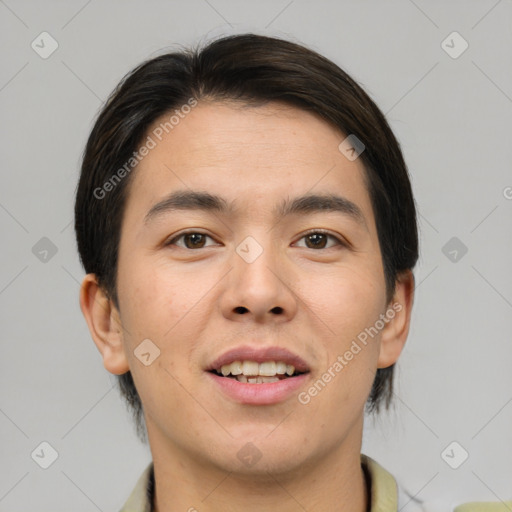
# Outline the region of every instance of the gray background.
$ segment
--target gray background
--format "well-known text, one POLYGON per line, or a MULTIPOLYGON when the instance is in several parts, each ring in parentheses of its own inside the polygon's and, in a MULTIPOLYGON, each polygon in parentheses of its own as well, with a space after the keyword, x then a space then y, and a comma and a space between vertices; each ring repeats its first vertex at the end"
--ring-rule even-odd
POLYGON ((2 119, 0 213, 2 260, 0 275, 1 353, 0 392, 0 511, 106 511, 119 509, 150 458, 148 449, 137 440, 131 421, 88 333, 78 305, 79 284, 84 274, 75 251, 72 210, 81 152, 98 109, 122 76, 138 63, 167 49, 226 34, 249 31, 286 37, 305 44, 326 55, 355 76, 385 112, 402 145, 409 166, 420 215, 421 257, 415 273, 418 282, 411 334, 397 372, 395 409, 366 422, 363 450, 391 471, 411 494, 429 503, 430 510, 448 510, 448 504, 474 500, 512 499, 512 375, 511 369, 512 257, 512 151, 510 122, 512 110, 512 5, 510 1, 289 1, 236 2, 232 0, 152 1, 0 1, 0 105, 2 119), (47 469, 40 468, 30 454, 45 440, 58 452, 58 459, 47 469), (58 42, 58 49, 45 60, 31 48, 32 40, 48 49, 39 36, 45 30, 58 42), (445 39, 456 30, 470 47, 455 59, 444 50, 459 53, 464 42, 457 36, 445 39), (457 470, 450 467, 461 462, 464 448, 470 456, 457 470), (443 452, 453 440, 460 444, 453 451, 443 452))

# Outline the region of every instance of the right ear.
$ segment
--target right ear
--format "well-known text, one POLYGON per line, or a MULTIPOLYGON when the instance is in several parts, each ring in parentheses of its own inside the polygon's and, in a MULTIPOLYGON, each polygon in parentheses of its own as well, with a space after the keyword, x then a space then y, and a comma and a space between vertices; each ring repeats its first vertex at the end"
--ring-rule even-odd
POLYGON ((103 358, 104 366, 110 373, 120 375, 130 371, 124 348, 124 342, 119 312, 102 288, 99 285, 95 274, 87 274, 83 280, 80 292, 80 307, 87 323, 92 337, 97 347, 103 358))

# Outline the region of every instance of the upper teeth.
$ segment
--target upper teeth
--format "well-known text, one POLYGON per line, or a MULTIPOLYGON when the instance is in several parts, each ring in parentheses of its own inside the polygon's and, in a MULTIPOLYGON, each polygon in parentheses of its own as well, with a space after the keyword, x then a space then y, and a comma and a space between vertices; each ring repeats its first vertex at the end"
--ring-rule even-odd
POLYGON ((235 361, 230 364, 223 365, 218 372, 225 376, 231 375, 260 376, 269 376, 282 375, 286 374, 291 377, 295 371, 295 367, 282 362, 266 361, 268 362, 258 363, 254 361, 235 361))

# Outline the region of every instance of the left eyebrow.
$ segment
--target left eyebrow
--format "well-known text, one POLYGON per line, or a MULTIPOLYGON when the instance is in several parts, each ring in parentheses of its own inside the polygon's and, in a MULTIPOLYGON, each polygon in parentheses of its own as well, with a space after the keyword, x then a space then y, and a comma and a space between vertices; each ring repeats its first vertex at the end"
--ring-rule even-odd
POLYGON ((278 217, 281 218, 293 214, 298 214, 319 213, 323 211, 327 211, 341 213, 351 218, 364 227, 368 232, 368 227, 365 216, 360 208, 355 203, 344 197, 332 194, 321 195, 311 194, 298 197, 292 200, 284 200, 276 212, 278 217))
MULTIPOLYGON (((327 211, 341 213, 357 222, 368 230, 368 226, 363 212, 355 203, 344 197, 332 194, 308 194, 292 199, 285 199, 273 212, 276 218, 280 219, 295 214, 305 215, 327 211)), ((171 211, 182 210, 199 210, 233 214, 236 210, 233 203, 229 203, 222 197, 205 192, 183 191, 175 191, 151 207, 145 216, 144 223, 148 223, 152 220, 171 211)))

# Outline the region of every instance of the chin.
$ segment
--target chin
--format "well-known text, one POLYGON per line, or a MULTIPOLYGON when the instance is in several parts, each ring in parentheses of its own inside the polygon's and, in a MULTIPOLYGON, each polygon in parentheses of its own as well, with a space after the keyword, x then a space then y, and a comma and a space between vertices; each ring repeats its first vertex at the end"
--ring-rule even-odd
POLYGON ((236 435, 225 444, 217 446, 216 453, 209 453, 213 463, 221 469, 235 474, 251 476, 288 473, 295 470, 305 463, 308 457, 304 450, 304 440, 307 434, 295 435, 288 430, 279 432, 271 432, 275 425, 271 428, 255 430, 254 427, 243 429, 246 435, 236 435))
POLYGON ((301 467, 303 461, 295 457, 290 457, 290 451, 285 459, 268 451, 259 450, 254 446, 246 445, 239 451, 235 452, 235 457, 226 459, 224 454, 219 454, 219 458, 216 462, 216 466, 223 471, 232 473, 232 476, 253 478, 257 477, 272 478, 270 475, 274 476, 288 474, 297 470, 301 467))

